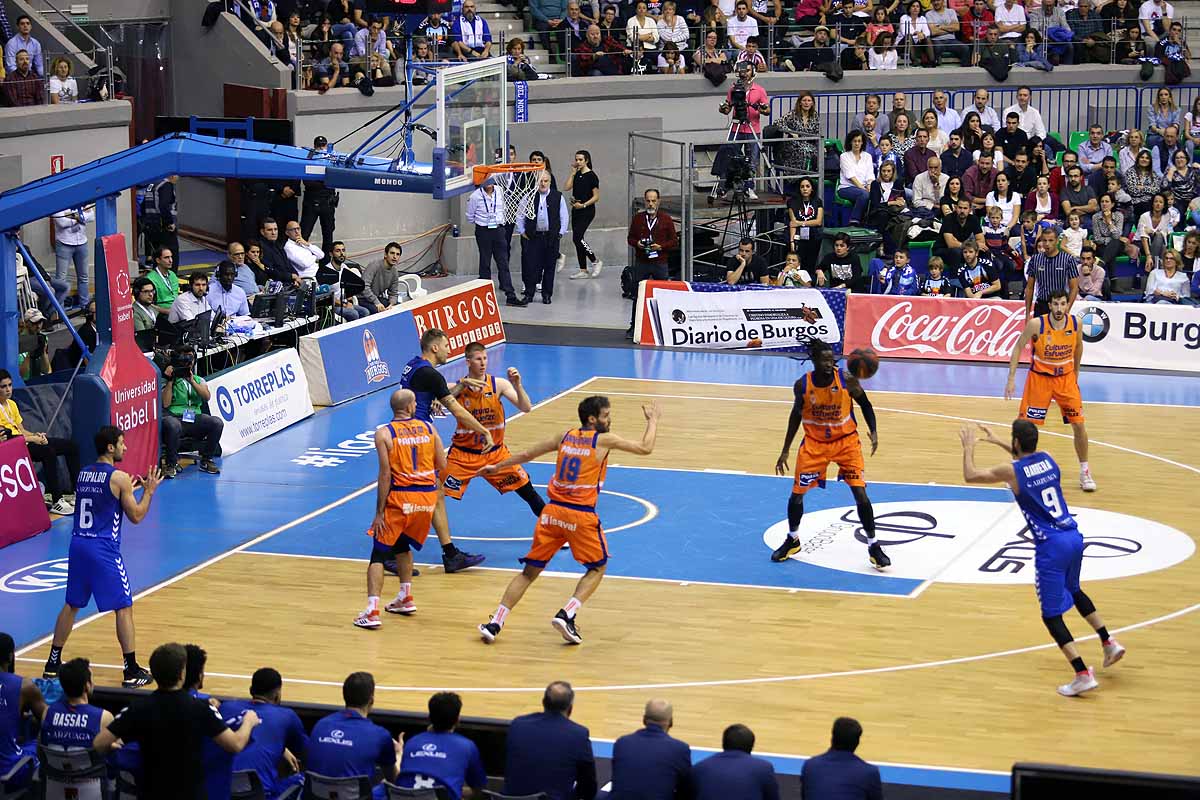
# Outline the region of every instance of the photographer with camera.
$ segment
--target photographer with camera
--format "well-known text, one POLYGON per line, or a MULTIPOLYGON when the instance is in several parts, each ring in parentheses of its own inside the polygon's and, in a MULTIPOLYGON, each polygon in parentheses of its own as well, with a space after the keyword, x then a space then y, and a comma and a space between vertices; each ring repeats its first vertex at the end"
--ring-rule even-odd
MULTIPOLYGON (((678 247, 678 234, 674 223, 669 214, 659 209, 660 194, 657 189, 651 188, 644 191, 644 211, 636 213, 632 219, 628 230, 627 243, 636 252, 633 268, 633 278, 635 285, 646 279, 666 280, 668 276, 668 252, 678 247)), ((630 327, 626 332, 626 339, 633 339, 637 304, 635 291, 630 327)))
POLYGON ((201 471, 215 475, 221 472, 214 459, 219 453, 223 422, 219 417, 202 413, 203 404, 211 399, 212 393, 203 380, 194 371, 196 356, 195 348, 189 344, 182 344, 171 354, 169 365, 162 370, 167 383, 162 394, 164 413, 162 420, 162 438, 165 452, 164 457, 163 478, 174 478, 178 471, 178 454, 181 437, 185 435, 198 443, 201 471))
POLYGON ((753 177, 756 173, 759 159, 762 123, 760 116, 770 114, 769 97, 762 87, 755 84, 755 69, 752 63, 744 61, 737 64, 737 82, 730 88, 725 102, 719 107, 720 113, 730 115, 729 142, 748 142, 739 146, 721 146, 713 172, 724 179, 716 191, 722 198, 731 187, 726 175, 731 166, 737 166, 744 171, 748 165, 750 176, 735 175, 749 200, 758 200, 753 185, 753 177), (734 164, 739 155, 741 164, 734 164))

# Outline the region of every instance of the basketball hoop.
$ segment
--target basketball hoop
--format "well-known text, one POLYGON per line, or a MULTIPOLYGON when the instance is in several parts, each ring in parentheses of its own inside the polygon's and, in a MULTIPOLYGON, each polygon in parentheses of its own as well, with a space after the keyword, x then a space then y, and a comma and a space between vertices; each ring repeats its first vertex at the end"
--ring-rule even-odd
POLYGON ((537 173, 545 169, 545 165, 526 162, 516 162, 487 165, 477 165, 472 168, 473 183, 478 187, 491 177, 503 190, 505 195, 505 218, 507 224, 514 224, 521 207, 538 189, 537 173))

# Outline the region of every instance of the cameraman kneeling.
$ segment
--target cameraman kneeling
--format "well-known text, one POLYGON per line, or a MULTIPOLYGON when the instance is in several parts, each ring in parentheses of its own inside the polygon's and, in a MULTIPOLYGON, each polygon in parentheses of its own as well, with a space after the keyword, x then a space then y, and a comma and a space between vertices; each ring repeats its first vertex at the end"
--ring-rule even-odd
POLYGON ((180 440, 183 435, 198 441, 201 471, 219 475, 220 470, 213 459, 218 454, 223 422, 219 417, 201 413, 203 403, 211 399, 211 392, 203 380, 194 374, 195 350, 191 345, 185 344, 179 347, 170 365, 162 371, 167 382, 162 398, 165 413, 162 422, 162 437, 165 450, 163 478, 174 478, 178 471, 178 453, 180 440))
POLYGON ((741 153, 749 161, 750 178, 740 187, 729 186, 731 180, 723 180, 715 191, 718 196, 722 196, 731 188, 745 188, 749 200, 757 200, 752 177, 757 174, 759 161, 759 143, 762 127, 760 115, 770 113, 769 97, 762 87, 755 84, 755 68, 748 60, 737 64, 737 82, 730 89, 725 102, 719 107, 720 113, 730 115, 729 141, 746 141, 750 143, 739 147, 723 145, 718 155, 720 169, 716 163, 712 171, 723 179, 733 157, 741 153))

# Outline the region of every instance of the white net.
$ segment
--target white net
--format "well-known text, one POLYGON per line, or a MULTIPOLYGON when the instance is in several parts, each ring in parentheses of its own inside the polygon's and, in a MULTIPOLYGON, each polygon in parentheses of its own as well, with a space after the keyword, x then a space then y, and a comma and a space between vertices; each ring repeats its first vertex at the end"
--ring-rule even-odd
POLYGON ((480 183, 490 178, 503 192, 505 220, 507 224, 514 224, 522 210, 531 213, 528 209, 529 201, 537 190, 539 174, 543 168, 539 165, 529 164, 503 164, 485 168, 475 168, 476 183, 480 183))

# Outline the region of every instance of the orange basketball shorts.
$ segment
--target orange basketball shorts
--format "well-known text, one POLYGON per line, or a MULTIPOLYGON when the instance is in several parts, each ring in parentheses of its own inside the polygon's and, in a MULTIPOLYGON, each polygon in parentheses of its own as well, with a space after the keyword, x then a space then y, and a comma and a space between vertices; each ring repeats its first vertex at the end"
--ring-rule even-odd
POLYGON ((409 547, 420 551, 430 531, 434 511, 437 501, 437 487, 431 486, 426 489, 394 489, 390 492, 384 511, 384 529, 375 539, 377 544, 401 553, 409 547))
POLYGON ((1041 425, 1045 422, 1051 400, 1057 403, 1065 424, 1085 422, 1082 410, 1082 402, 1076 375, 1072 373, 1059 376, 1052 376, 1030 371, 1026 379, 1019 412, 1019 418, 1041 425))
POLYGON ((564 544, 568 544, 575 560, 589 569, 597 568, 605 565, 609 557, 606 538, 601 526, 599 518, 595 511, 585 507, 550 502, 546 504, 535 527, 533 544, 527 555, 520 559, 521 563, 544 568, 564 544))
POLYGON ((853 433, 830 442, 825 442, 809 437, 803 439, 796 457, 795 474, 793 493, 803 494, 816 485, 824 489, 826 471, 831 461, 839 467, 838 478, 850 486, 865 487, 864 472, 865 466, 858 434, 853 433))
MULTIPOLYGON (((481 468, 488 465, 498 463, 512 455, 505 444, 487 453, 476 453, 456 447, 451 447, 447 455, 447 473, 442 485, 446 496, 457 500, 461 500, 470 482, 481 468)), ((494 474, 483 476, 498 492, 505 493, 519 489, 530 481, 528 474, 519 464, 501 470, 494 474)))

